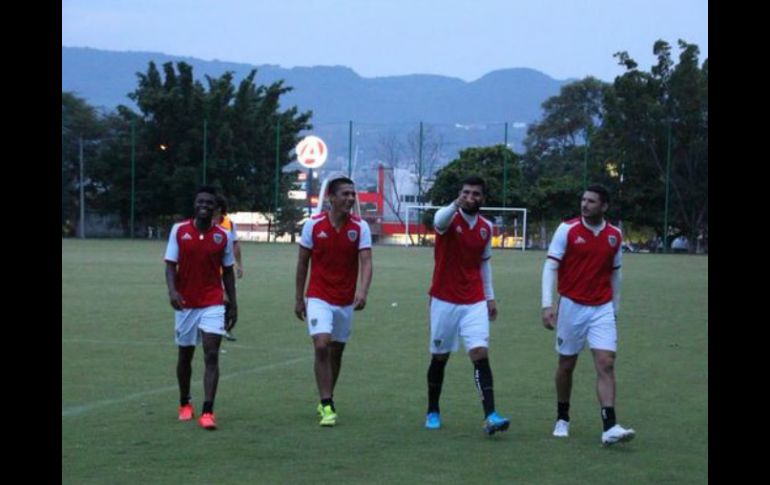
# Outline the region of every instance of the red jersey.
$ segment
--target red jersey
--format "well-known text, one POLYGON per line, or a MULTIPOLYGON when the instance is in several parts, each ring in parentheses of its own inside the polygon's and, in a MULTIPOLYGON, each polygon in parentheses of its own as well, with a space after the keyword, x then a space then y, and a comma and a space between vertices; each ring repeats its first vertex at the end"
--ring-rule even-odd
POLYGON ((299 244, 307 249, 311 250, 311 260, 310 279, 306 294, 307 297, 319 298, 332 305, 345 306, 352 304, 354 300, 359 268, 359 251, 371 248, 371 234, 367 222, 352 214, 338 231, 331 223, 328 212, 323 212, 314 216, 305 222, 299 244))
POLYGON ((459 211, 453 215, 448 227, 443 233, 436 231, 436 241, 434 253, 434 269, 432 283, 429 294, 434 297, 454 304, 471 304, 486 301, 481 271, 482 261, 491 257, 492 224, 486 219, 478 215, 475 223, 472 228, 459 211))
POLYGON ((558 292, 576 302, 585 305, 601 305, 611 301, 613 297, 611 282, 612 271, 621 267, 622 251, 622 235, 620 229, 604 221, 597 233, 584 224, 580 217, 562 223, 557 229, 548 250, 548 257, 559 262, 558 277, 558 292))
POLYGON ((176 289, 185 301, 185 308, 200 308, 223 304, 223 293, 221 273, 222 267, 232 266, 234 262, 232 247, 233 242, 226 230, 214 224, 205 232, 201 232, 196 228, 192 219, 174 225, 171 231, 165 255, 165 261, 177 264, 175 283, 176 289))

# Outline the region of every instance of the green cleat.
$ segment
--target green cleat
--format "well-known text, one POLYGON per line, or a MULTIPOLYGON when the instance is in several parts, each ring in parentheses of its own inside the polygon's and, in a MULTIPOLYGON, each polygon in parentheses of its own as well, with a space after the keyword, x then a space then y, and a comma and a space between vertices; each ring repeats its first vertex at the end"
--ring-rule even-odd
POLYGON ((337 417, 337 415, 331 406, 327 405, 322 407, 321 412, 321 418, 319 423, 321 426, 330 427, 335 426, 337 417))

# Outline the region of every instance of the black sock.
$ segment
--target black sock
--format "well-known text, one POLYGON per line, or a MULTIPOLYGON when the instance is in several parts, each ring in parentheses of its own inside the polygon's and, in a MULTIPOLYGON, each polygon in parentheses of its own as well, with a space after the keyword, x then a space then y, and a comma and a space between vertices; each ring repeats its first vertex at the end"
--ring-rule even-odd
POLYGON ((432 357, 427 375, 428 391, 428 413, 434 412, 439 413, 439 398, 441 393, 444 376, 444 372, 448 359, 439 360, 435 357, 432 357))
POLYGON ((188 397, 180 398, 180 406, 184 406, 191 402, 191 396, 186 396, 188 397))
POLYGON ((570 418, 569 417, 569 412, 570 402, 557 402, 557 420, 563 420, 569 422, 570 418))
POLYGON ((601 413, 603 424, 603 430, 606 431, 614 426, 615 426, 616 422, 615 411, 614 407, 601 407, 601 413))
POLYGON ((332 411, 336 412, 334 405, 332 397, 327 399, 322 399, 321 402, 322 407, 329 406, 331 406, 332 410, 332 411))
POLYGON ((488 358, 484 358, 474 362, 474 376, 477 388, 481 397, 485 418, 495 411, 493 384, 493 378, 488 358))
POLYGON ((213 402, 211 401, 204 401, 203 406, 202 413, 213 413, 213 402))

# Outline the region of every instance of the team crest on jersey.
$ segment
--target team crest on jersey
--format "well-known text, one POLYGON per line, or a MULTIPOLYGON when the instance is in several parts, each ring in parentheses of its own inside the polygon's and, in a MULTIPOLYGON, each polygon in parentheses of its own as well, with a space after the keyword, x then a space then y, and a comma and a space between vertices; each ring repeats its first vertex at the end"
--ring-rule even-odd
POLYGON ((312 318, 310 324, 311 322, 311 326, 316 326, 317 324, 317 318, 312 318))
POLYGON ((480 230, 480 234, 482 239, 485 240, 487 239, 488 233, 486 228, 481 228, 480 230))
POLYGON ((434 339, 433 342, 435 347, 440 347, 442 342, 442 340, 440 339, 434 339))
POLYGON ((609 235, 608 237, 608 241, 611 247, 615 247, 617 243, 617 239, 616 236, 612 235, 609 235))
POLYGON ((213 235, 213 239, 216 244, 221 244, 223 240, 223 238, 222 234, 218 233, 214 233, 213 235))
POLYGON ((462 227, 458 225, 456 227, 456 232, 458 233, 462 233, 462 227))
POLYGON ((347 233, 348 237, 351 242, 355 242, 356 241, 358 236, 358 232, 355 230, 349 230, 347 233))

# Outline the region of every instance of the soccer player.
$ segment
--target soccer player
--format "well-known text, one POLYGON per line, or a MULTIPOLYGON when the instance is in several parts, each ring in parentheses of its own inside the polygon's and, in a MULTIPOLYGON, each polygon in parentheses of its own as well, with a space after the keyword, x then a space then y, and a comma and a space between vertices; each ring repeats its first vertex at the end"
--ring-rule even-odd
POLYGON ((174 224, 170 234, 165 256, 166 268, 165 273, 170 303, 175 311, 175 340, 178 347, 177 377, 180 393, 179 420, 188 421, 194 418, 194 410, 191 402, 190 385, 192 370, 191 363, 197 343, 202 342, 205 363, 204 380, 204 399, 202 413, 198 421, 201 427, 211 430, 216 429, 214 405, 219 375, 218 358, 222 335, 233 328, 237 320, 237 303, 233 268, 234 260, 232 247, 233 243, 228 232, 214 223, 213 218, 216 207, 216 193, 214 187, 204 186, 196 192, 194 202, 194 218, 174 224), (225 320, 223 282, 229 301, 229 309, 225 320))
POLYGON ((622 235, 620 229, 606 222, 604 216, 610 203, 608 190, 600 185, 591 185, 584 191, 581 201, 581 217, 565 221, 557 228, 550 245, 542 274, 542 321, 545 328, 552 330, 556 327, 556 350, 559 356, 555 377, 557 400, 557 420, 552 434, 557 437, 569 437, 569 413, 572 378, 579 354, 587 342, 592 351, 597 377, 596 387, 603 423, 602 444, 609 445, 634 439, 634 429, 626 429, 615 422, 615 384, 614 367, 617 346, 616 315, 619 308, 622 252, 622 235), (552 290, 557 279, 560 298, 558 312, 554 312, 552 290))
POLYGON ((315 351, 314 371, 320 399, 317 409, 321 426, 334 426, 338 418, 333 400, 333 392, 339 376, 343 352, 351 333, 353 311, 364 309, 372 277, 371 235, 368 223, 351 213, 357 197, 353 181, 345 176, 331 176, 326 183, 330 209, 312 217, 304 224, 300 241, 296 275, 295 315, 301 320, 306 321, 315 351), (305 294, 308 267, 311 262, 309 283, 305 294), (359 267, 361 275, 359 283, 359 267))
MULTIPOLYGON (((233 251, 235 259, 235 270, 237 278, 240 279, 243 277, 243 270, 240 243, 237 238, 237 227, 234 221, 229 217, 226 198, 221 194, 217 194, 217 208, 215 212, 214 220, 222 227, 229 232, 233 243, 233 251)), ((224 334, 224 338, 229 341, 235 341, 238 339, 229 331, 224 334)), ((229 306, 226 294, 225 300, 226 314, 229 306)))
POLYGON ((493 288, 490 261, 491 254, 492 224, 478 213, 485 199, 486 187, 483 178, 472 176, 464 179, 458 198, 447 206, 437 211, 434 217, 436 239, 434 259, 435 263, 430 295, 430 350, 432 357, 427 373, 428 393, 428 405, 425 427, 429 429, 437 429, 441 427, 439 400, 444 378, 444 370, 451 352, 458 350, 461 338, 474 367, 475 382, 480 395, 485 418, 483 428, 488 435, 507 430, 510 424, 509 419, 500 416, 495 409, 492 372, 490 367, 488 355, 490 321, 496 319, 497 311, 493 288))

